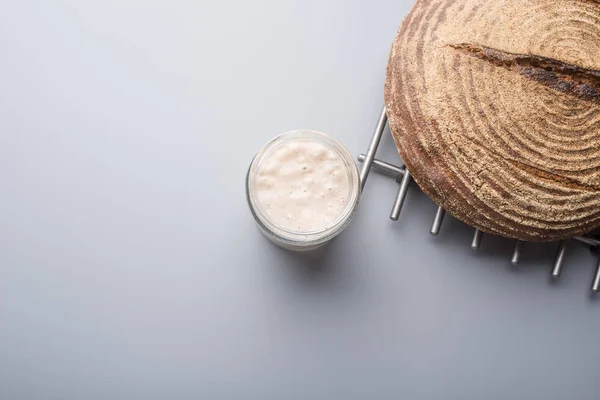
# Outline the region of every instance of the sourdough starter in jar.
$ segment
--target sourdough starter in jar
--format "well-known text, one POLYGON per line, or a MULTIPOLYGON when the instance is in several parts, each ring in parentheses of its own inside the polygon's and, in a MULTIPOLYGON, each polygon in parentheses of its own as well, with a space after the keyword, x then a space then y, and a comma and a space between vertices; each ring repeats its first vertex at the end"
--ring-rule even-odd
POLYGON ((265 234, 276 243, 288 248, 299 250, 311 248, 330 240, 346 227, 354 213, 358 200, 359 189, 358 172, 350 154, 342 145, 327 135, 312 131, 292 131, 278 137, 269 143, 257 154, 248 172, 247 191, 249 203, 255 217, 265 234))

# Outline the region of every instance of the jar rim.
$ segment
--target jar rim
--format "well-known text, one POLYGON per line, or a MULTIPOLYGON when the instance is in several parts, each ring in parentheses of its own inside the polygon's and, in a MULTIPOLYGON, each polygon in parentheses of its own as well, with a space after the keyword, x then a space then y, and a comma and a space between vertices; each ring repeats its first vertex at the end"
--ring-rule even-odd
POLYGON ((246 181, 246 196, 249 207, 254 218, 261 229, 272 240, 293 246, 308 247, 324 243, 336 236, 348 226, 357 208, 360 196, 360 182, 358 169, 349 151, 338 141, 329 135, 315 130, 300 129, 282 133, 271 140, 260 149, 254 157, 247 172, 246 181), (345 164, 350 184, 349 196, 344 209, 336 219, 326 227, 311 231, 297 231, 284 228, 274 223, 260 210, 255 201, 252 191, 254 174, 259 170, 260 162, 273 150, 290 141, 315 141, 327 147, 335 152, 345 164))

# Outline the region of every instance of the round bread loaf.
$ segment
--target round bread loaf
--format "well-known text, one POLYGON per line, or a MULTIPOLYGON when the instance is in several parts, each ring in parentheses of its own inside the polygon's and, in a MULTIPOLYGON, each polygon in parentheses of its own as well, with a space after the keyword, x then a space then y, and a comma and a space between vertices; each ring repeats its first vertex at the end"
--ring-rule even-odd
POLYGON ((600 226, 600 2, 593 0, 418 0, 401 26, 391 51, 385 85, 385 99, 391 130, 401 156, 420 188, 437 203, 459 219, 483 231, 525 240, 550 241, 582 234, 600 226))

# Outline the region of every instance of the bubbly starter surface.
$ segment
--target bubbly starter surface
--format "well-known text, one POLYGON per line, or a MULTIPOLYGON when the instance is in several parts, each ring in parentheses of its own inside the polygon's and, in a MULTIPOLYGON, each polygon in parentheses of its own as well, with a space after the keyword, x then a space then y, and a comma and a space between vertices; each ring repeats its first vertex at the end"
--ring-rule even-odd
POLYGON ((284 229, 296 231, 312 231, 327 228, 340 217, 346 207, 351 187, 350 177, 343 159, 338 154, 321 143, 297 141, 283 144, 266 155, 258 167, 254 192, 257 205, 271 222, 284 229))

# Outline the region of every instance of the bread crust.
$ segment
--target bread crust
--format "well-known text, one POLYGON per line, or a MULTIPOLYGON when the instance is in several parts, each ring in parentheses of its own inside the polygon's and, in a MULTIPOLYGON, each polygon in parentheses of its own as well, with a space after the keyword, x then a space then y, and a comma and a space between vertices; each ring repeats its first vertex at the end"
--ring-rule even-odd
POLYGON ((418 0, 400 27, 390 53, 384 92, 390 127, 400 154, 417 183, 427 195, 457 218, 483 231, 523 240, 550 241, 576 236, 600 227, 600 2, 590 0, 553 1, 549 0, 418 0))

